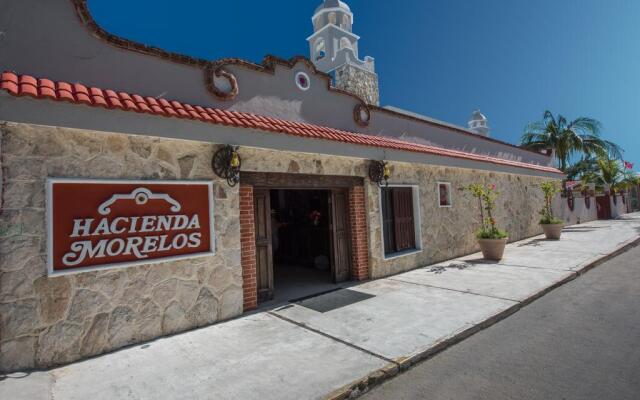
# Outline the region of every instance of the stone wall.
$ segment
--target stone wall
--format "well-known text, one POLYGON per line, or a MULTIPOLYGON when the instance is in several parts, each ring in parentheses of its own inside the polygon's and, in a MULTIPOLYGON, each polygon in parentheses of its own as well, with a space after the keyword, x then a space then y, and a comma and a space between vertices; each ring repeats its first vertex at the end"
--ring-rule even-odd
MULTIPOLYGON (((393 163, 390 184, 419 185, 422 244, 422 251, 388 260, 383 256, 383 246, 380 209, 380 188, 365 178, 365 189, 367 201, 367 220, 369 235, 369 269, 371 278, 379 278, 479 251, 475 238, 475 232, 479 226, 479 212, 475 201, 467 192, 459 192, 458 188, 474 183, 495 183, 500 194, 496 215, 499 225, 509 232, 511 242, 543 233, 538 224, 539 218, 538 212, 544 201, 539 185, 544 179, 535 177, 464 169, 402 163, 393 163), (438 207, 437 182, 451 182, 453 207, 449 208, 438 207)), ((367 177, 368 161, 360 159, 299 153, 277 152, 243 148, 241 152, 243 159, 242 169, 246 171, 339 175, 367 177)))
POLYGON ((500 195, 497 201, 495 217, 499 226, 508 232, 510 241, 515 241, 541 234, 538 212, 543 203, 543 198, 539 185, 544 178, 453 168, 436 167, 421 165, 397 164, 392 167, 392 178, 389 185, 400 184, 417 185, 419 189, 422 250, 418 252, 391 259, 384 258, 380 211, 379 188, 374 184, 368 183, 369 205, 368 203, 371 242, 370 267, 373 278, 378 278, 480 251, 475 238, 475 233, 480 225, 480 219, 477 201, 467 192, 463 192, 458 189, 473 183, 495 184, 500 195), (447 182, 451 184, 452 208, 439 208, 437 182, 447 182))
POLYGON ((335 73, 335 85, 336 87, 357 95, 369 104, 379 105, 379 92, 378 79, 377 74, 360 69, 346 63, 345 65, 337 69, 335 73))
POLYGON ((215 178, 209 165, 215 146, 193 142, 158 139, 9 123, 1 127, 2 170, 5 178, 2 213, 0 219, 0 370, 13 370, 54 365, 68 362, 160 336, 182 331, 239 315, 242 311, 242 289, 238 213, 238 190, 215 178), (214 179, 215 228, 219 235, 214 256, 143 266, 49 278, 46 274, 45 199, 45 177, 68 177, 146 179, 214 179))
MULTIPOLYGON (((4 202, 0 219, 0 370, 12 370, 64 363, 157 337, 205 325, 239 315, 243 307, 243 285, 240 252, 240 200, 238 187, 230 188, 211 173, 210 160, 217 147, 211 144, 20 124, 6 123, 1 130, 2 171, 5 179, 4 202), (45 235, 45 177, 68 177, 142 179, 212 179, 214 183, 216 256, 50 278, 46 276, 45 235)), ((365 178, 364 193, 368 238, 361 238, 358 243, 368 243, 369 278, 378 278, 478 251, 474 234, 479 224, 477 204, 471 196, 454 189, 473 183, 495 183, 501 192, 496 215, 499 224, 510 232, 511 241, 542 233, 537 223, 542 196, 537 186, 542 178, 463 169, 393 162, 391 184, 406 184, 419 186, 422 243, 421 251, 389 260, 384 258, 380 210, 380 188, 365 178), (451 182, 453 207, 438 208, 437 181, 451 182)), ((242 147, 240 151, 243 171, 336 175, 366 177, 370 161, 362 159, 259 149, 242 147)))

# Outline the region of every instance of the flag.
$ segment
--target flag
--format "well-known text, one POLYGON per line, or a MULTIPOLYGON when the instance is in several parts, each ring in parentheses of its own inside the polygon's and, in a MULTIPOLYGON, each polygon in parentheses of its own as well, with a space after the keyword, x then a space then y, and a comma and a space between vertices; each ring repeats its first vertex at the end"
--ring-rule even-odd
POLYGON ((625 161, 624 164, 625 169, 626 169, 630 170, 633 169, 634 165, 634 164, 627 161, 625 161))

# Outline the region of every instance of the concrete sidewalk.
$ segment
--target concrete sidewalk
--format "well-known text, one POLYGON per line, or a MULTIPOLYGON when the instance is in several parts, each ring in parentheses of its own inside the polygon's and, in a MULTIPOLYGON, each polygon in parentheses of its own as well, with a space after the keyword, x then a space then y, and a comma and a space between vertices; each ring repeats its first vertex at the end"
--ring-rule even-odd
POLYGON ((13 374, 0 381, 0 399, 93 399, 313 399, 354 395, 381 380, 516 311, 525 304, 625 248, 640 240, 640 214, 631 214, 620 220, 592 222, 566 228, 561 241, 546 241, 539 237, 508 245, 505 259, 499 263, 487 263, 477 254, 356 286, 206 328, 162 339, 49 371, 13 374))

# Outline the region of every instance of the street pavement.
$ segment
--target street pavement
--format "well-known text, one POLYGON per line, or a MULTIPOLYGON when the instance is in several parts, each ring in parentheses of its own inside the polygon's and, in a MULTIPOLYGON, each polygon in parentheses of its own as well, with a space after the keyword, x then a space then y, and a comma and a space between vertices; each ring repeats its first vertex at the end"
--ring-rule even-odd
POLYGON ((638 400, 640 396, 640 247, 636 247, 545 296, 512 316, 433 357, 363 396, 365 400, 391 399, 468 400, 502 400, 513 399, 542 400, 554 399, 577 400, 638 400))
MULTIPOLYGON (((539 237, 507 245, 506 258, 499 263, 486 262, 477 254, 363 284, 201 329, 165 338, 47 371, 19 373, 0 378, 0 399, 22 400, 121 399, 254 399, 267 400, 340 398, 357 395, 416 363, 513 313, 547 291, 577 277, 580 272, 607 256, 629 246, 640 238, 640 214, 631 214, 622 220, 598 221, 567 228, 561 241, 546 241, 539 237)), ((532 323, 548 327, 548 331, 580 338, 582 331, 563 332, 541 317, 532 323)), ((495 355, 499 349, 510 352, 519 341, 496 345, 488 360, 499 360, 495 355)), ((539 337, 525 333, 514 335, 533 345, 539 337)), ((454 372, 459 377, 470 376, 471 371, 462 367, 454 372)), ((572 307, 574 299, 567 298, 563 307, 572 307)), ((489 379, 475 384, 493 385, 489 379)), ((521 311, 508 319, 520 317, 521 311)), ((418 371, 423 365, 408 372, 418 371)))

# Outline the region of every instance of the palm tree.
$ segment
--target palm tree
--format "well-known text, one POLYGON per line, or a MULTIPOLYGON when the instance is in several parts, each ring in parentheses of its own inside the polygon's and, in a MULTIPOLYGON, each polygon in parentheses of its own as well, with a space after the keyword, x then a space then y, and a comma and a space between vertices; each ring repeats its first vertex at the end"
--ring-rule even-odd
POLYGON ((623 177, 623 170, 619 161, 606 157, 599 157, 597 161, 600 170, 597 176, 599 183, 604 184, 608 184, 613 188, 617 186, 621 181, 623 177))
POLYGON ((601 171, 596 158, 589 156, 581 158, 583 159, 571 165, 564 171, 567 175, 567 180, 580 180, 586 183, 595 183, 597 174, 601 171))
POLYGON ((548 110, 544 112, 543 120, 528 125, 521 140, 523 147, 539 151, 553 149, 558 162, 558 166, 562 171, 566 170, 573 155, 580 152, 585 156, 595 155, 600 156, 608 155, 617 158, 621 158, 621 148, 615 144, 600 137, 601 125, 596 119, 581 117, 569 122, 562 114, 556 117, 548 110))
POLYGON ((640 176, 634 171, 630 169, 626 169, 621 173, 621 177, 620 188, 626 190, 631 190, 635 186, 640 185, 640 176))

